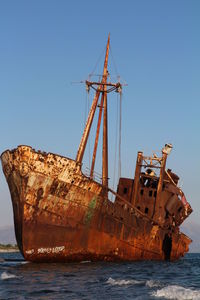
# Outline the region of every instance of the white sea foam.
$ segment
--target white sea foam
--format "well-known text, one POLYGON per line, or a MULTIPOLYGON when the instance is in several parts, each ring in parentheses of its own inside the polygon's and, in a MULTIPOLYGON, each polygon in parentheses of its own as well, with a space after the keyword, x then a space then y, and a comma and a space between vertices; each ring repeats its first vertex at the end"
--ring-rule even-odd
POLYGON ((28 261, 23 261, 20 263, 24 265, 25 264, 31 263, 28 261))
POLYGON ((147 287, 151 288, 156 287, 160 287, 161 285, 162 284, 158 281, 152 280, 147 280, 145 284, 147 287))
POLYGON ((89 260, 85 260, 87 261, 82 261, 79 263, 83 264, 87 263, 91 263, 91 261, 89 260))
POLYGON ((3 272, 1 275, 1 280, 5 280, 13 278, 17 278, 17 276, 6 272, 3 272))
POLYGON ((195 290, 187 288, 182 287, 177 285, 170 285, 168 286, 163 288, 156 291, 152 293, 153 296, 158 297, 162 297, 166 299, 170 299, 185 300, 200 300, 200 290, 195 290))
POLYGON ((129 279, 131 280, 127 280, 121 279, 116 280, 110 277, 107 281, 106 283, 113 285, 119 285, 117 286, 128 285, 133 285, 141 283, 140 281, 129 279))

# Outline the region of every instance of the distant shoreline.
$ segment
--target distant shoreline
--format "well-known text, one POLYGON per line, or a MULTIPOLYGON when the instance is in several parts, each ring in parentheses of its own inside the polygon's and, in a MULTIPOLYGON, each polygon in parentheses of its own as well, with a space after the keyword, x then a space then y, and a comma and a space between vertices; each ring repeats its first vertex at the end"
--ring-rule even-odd
POLYGON ((12 253, 19 252, 19 249, 4 249, 0 248, 0 253, 12 253))
POLYGON ((10 253, 19 252, 19 247, 18 249, 17 245, 8 244, 4 245, 5 244, 0 244, 0 253, 7 253, 5 252, 9 253, 8 252, 10 253))

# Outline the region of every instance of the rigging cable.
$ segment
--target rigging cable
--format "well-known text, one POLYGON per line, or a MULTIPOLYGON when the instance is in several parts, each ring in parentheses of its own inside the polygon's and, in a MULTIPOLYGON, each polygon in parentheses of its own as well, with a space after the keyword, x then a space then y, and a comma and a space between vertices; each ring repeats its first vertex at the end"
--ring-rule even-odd
MULTIPOLYGON (((119 120, 119 124, 116 124, 119 126, 117 126, 119 130, 119 134, 118 139, 119 137, 118 152, 118 181, 121 176, 121 129, 122 119, 122 91, 120 91, 119 109, 119 117, 118 115, 119 120)), ((120 81, 120 77, 118 72, 116 63, 113 55, 111 45, 110 47, 110 51, 114 67, 115 71, 118 81, 120 81)))
POLYGON ((105 47, 99 57, 92 71, 89 75, 89 77, 93 76, 96 69, 99 63, 103 56, 103 55, 105 52, 106 47, 105 47))
POLYGON ((114 59, 113 52, 112 54, 111 44, 110 46, 110 50, 111 56, 113 63, 115 71, 115 74, 118 79, 120 77, 117 69, 117 65, 114 59))
MULTIPOLYGON (((90 90, 86 89, 85 106, 84 118, 83 131, 86 125, 87 119, 88 114, 89 116, 90 106, 89 91, 90 90)), ((90 155, 91 157, 90 152, 90 136, 89 134, 88 141, 88 164, 89 164, 88 168, 90 169, 90 159, 91 161, 90 155)), ((87 162, 86 163, 87 165, 87 162)))
MULTIPOLYGON (((88 165, 89 169, 90 171, 91 160, 90 149, 91 135, 92 134, 89 134, 88 141, 88 159, 89 167, 88 165)), ((89 116, 90 106, 90 102, 89 93, 87 93, 87 100, 88 108, 87 106, 88 114, 89 116)))
POLYGON ((119 158, 118 163, 118 175, 119 179, 121 176, 121 132, 122 116, 122 91, 120 91, 120 102, 119 106, 120 104, 119 113, 119 147, 118 152, 119 156, 118 160, 119 158))
POLYGON ((88 100, 87 102, 88 96, 88 91, 86 91, 85 102, 84 116, 84 120, 83 129, 83 131, 86 125, 87 111, 88 103, 87 105, 88 100))
MULTIPOLYGON (((112 187, 113 186, 112 188, 114 191, 115 187, 115 183, 116 167, 117 151, 118 134, 118 130, 119 126, 118 122, 119 112, 119 96, 117 93, 117 106, 116 121, 116 125, 115 129, 116 127, 115 138, 115 150, 114 161, 113 176, 113 183, 112 187)), ((113 195, 112 196, 113 198, 113 195)))

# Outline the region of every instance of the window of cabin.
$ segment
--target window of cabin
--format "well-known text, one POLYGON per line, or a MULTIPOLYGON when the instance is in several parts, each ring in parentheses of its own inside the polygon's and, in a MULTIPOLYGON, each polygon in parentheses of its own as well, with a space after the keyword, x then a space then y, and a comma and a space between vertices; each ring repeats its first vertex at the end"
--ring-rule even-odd
POLYGON ((153 193, 153 191, 151 189, 149 192, 149 197, 152 197, 153 193))
POLYGON ((144 191, 142 188, 140 191, 141 196, 142 194, 143 196, 144 191))
POLYGON ((145 214, 148 214, 148 209, 149 211, 148 207, 145 207, 145 214))
POLYGON ((127 194, 128 189, 126 188, 128 187, 125 187, 123 193, 126 194, 127 194))
POLYGON ((156 199, 157 193, 157 191, 154 191, 154 196, 156 199))

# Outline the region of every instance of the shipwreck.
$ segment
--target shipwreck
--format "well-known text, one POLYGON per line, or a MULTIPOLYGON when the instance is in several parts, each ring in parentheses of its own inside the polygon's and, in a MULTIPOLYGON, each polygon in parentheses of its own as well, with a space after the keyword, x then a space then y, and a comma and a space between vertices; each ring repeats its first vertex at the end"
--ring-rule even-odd
POLYGON ((63 262, 88 260, 95 261, 101 260, 108 261, 155 260, 175 260, 181 257, 189 250, 190 238, 180 231, 179 227, 193 210, 187 201, 183 192, 178 186, 179 177, 170 169, 166 169, 166 160, 172 148, 172 144, 166 144, 159 155, 147 156, 138 151, 134 178, 119 178, 118 186, 116 191, 111 190, 108 184, 108 119, 107 98, 109 93, 113 91, 121 94, 122 86, 121 82, 111 83, 108 79, 108 60, 110 44, 110 36, 107 43, 103 71, 100 81, 86 81, 87 88, 95 90, 93 100, 75 160, 55 154, 36 151, 31 147, 22 145, 12 150, 7 150, 1 154, 2 167, 9 187, 13 207, 15 231, 18 247, 26 260, 36 262, 63 262), (85 175, 82 170, 82 162, 94 116, 98 110, 98 117, 91 168, 89 174, 85 175), (101 123, 103 123, 102 162, 102 172, 101 183, 94 179, 94 170, 101 123), (109 194, 114 195, 114 201, 110 201, 109 194))

